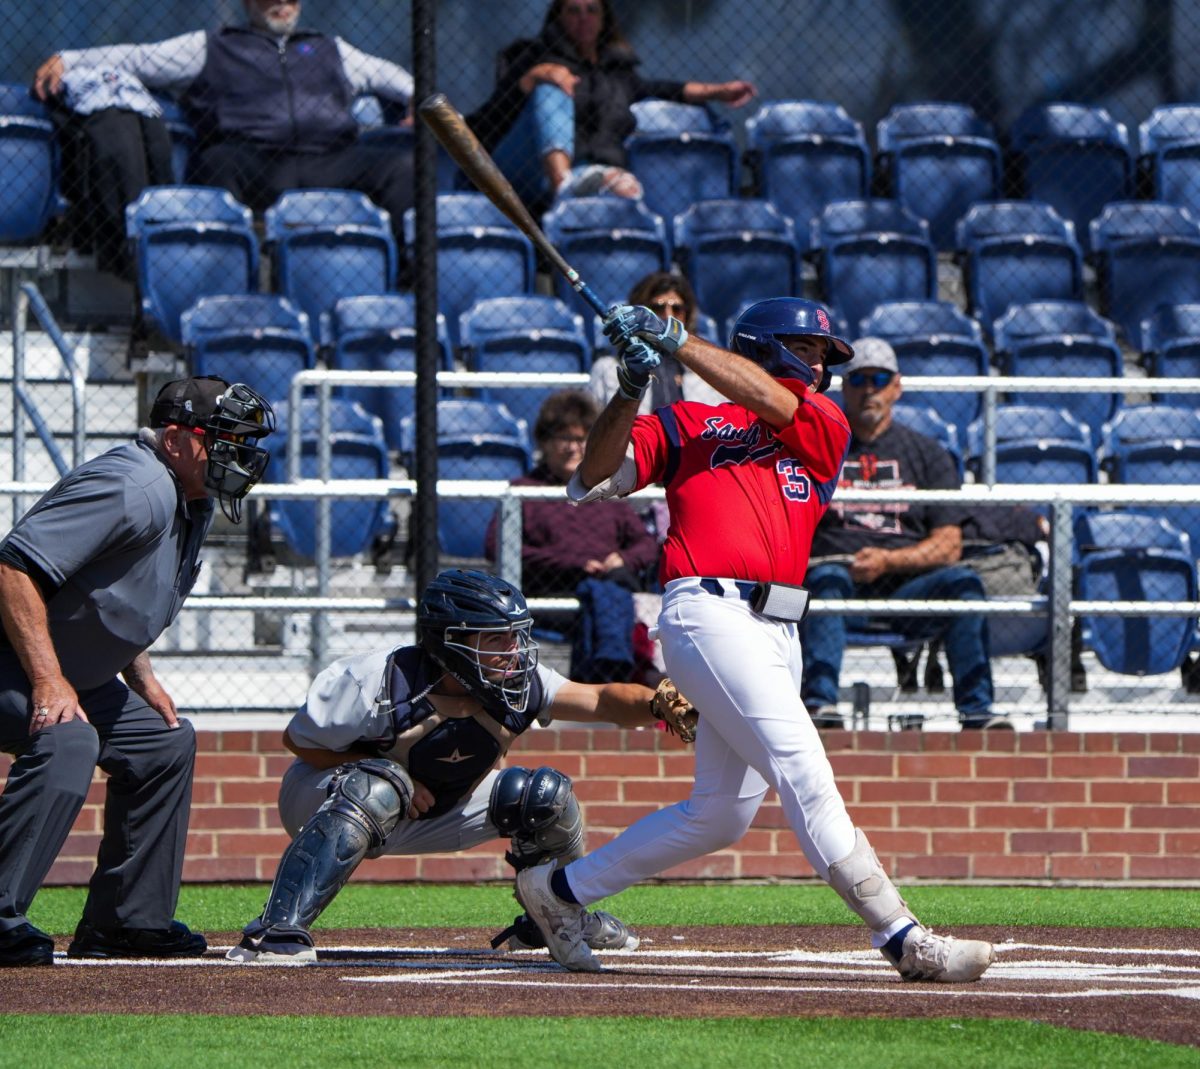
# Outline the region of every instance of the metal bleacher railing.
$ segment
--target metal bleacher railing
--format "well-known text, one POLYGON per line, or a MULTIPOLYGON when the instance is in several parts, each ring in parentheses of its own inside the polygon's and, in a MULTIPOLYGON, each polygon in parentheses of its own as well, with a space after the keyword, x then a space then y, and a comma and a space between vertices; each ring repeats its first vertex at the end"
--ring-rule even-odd
MULTIPOLYGON (((1114 485, 965 485, 960 491, 840 490, 839 500, 885 503, 954 501, 966 505, 1030 505, 1047 507, 1051 516, 1049 589, 1047 595, 966 606, 956 602, 848 600, 837 605, 814 603, 812 612, 881 616, 981 613, 989 615, 1048 616, 1050 641, 1046 687, 1047 727, 1067 728, 1070 709, 1070 639, 1073 620, 1080 616, 1200 616, 1200 603, 1156 601, 1085 601, 1072 598, 1072 517, 1076 507, 1151 506, 1194 503, 1195 490, 1186 486, 1114 485)), ((337 480, 331 478, 329 399, 334 386, 413 387, 416 373, 310 370, 295 374, 288 399, 293 412, 306 389, 315 389, 318 401, 317 479, 298 479, 301 441, 299 420, 288 423, 287 482, 256 487, 253 497, 316 501, 315 592, 254 597, 194 594, 183 611, 206 614, 212 611, 284 611, 310 615, 312 623, 308 668, 314 672, 327 661, 329 616, 333 613, 411 613, 415 605, 411 597, 332 597, 331 514, 335 501, 371 498, 401 499, 414 497, 418 484, 413 479, 337 480)), ((555 488, 515 487, 500 481, 438 480, 438 498, 471 498, 497 501, 500 509, 497 571, 520 582, 521 500, 559 496, 555 488)), ((1049 392, 1200 393, 1200 380, 1088 379, 1037 379, 1038 391, 1049 392)), ((905 381, 910 388, 935 392, 970 389, 982 391, 985 428, 991 425, 1000 393, 1030 386, 1027 378, 910 376, 905 381)), ((438 376, 439 387, 504 389, 532 386, 583 386, 586 375, 442 372, 438 376)), ((47 489, 46 483, 0 482, 0 493, 17 501, 47 489)), ((530 602, 535 609, 573 609, 578 603, 572 598, 542 598, 530 602)), ((983 466, 984 484, 994 468, 994 429, 983 466)), ((636 496, 642 501, 662 500, 663 490, 651 487, 636 496)))

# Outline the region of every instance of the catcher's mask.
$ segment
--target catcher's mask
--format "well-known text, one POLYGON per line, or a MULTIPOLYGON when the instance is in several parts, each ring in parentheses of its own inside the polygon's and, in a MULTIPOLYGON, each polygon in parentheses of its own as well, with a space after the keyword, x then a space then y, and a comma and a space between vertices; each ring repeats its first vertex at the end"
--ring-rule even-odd
POLYGON ((524 597, 515 586, 484 572, 449 569, 439 574, 426 589, 417 607, 417 639, 422 648, 444 669, 486 707, 493 707, 499 702, 505 709, 520 714, 527 710, 533 674, 538 664, 538 646, 531 638, 532 618, 524 597))
POLYGON ((240 522, 242 499, 264 474, 270 453, 258 445, 258 440, 275 431, 275 417, 271 405, 253 389, 241 383, 231 385, 217 377, 197 377, 169 383, 161 389, 151 409, 150 426, 159 427, 176 424, 204 433, 207 458, 205 487, 216 495, 226 516, 234 523, 240 522))
POLYGON ((806 364, 788 350, 781 339, 799 335, 819 336, 827 339, 823 380, 819 388, 823 392, 830 383, 829 367, 851 360, 855 353, 849 343, 833 332, 828 311, 820 303, 800 298, 783 297, 761 301, 744 310, 735 322, 731 334, 731 348, 759 365, 775 378, 796 378, 806 382, 812 382, 811 371, 806 364))

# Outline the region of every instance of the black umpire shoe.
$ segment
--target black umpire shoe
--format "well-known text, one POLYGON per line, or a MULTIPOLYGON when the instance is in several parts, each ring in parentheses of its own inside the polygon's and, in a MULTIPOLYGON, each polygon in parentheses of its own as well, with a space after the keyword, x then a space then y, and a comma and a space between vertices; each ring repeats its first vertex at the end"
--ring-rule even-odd
POLYGON ((168 929, 145 929, 121 928, 110 930, 100 930, 81 920, 67 951, 68 958, 161 958, 200 957, 207 950, 207 942, 203 935, 193 932, 181 922, 172 920, 168 929))
POLYGON ((54 943, 50 936, 28 923, 24 922, 5 932, 0 932, 0 967, 36 966, 49 965, 53 962, 54 943))

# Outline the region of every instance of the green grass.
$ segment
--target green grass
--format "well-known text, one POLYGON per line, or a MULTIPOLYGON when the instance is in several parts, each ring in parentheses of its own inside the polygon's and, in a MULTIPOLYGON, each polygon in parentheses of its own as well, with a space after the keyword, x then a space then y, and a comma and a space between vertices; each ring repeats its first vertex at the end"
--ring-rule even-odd
MULTIPOLYGON (((1200 1050, 1012 1020, 749 1019, 687 1020, 668 1018, 409 1018, 44 1015, 0 1015, 0 1069, 72 1069, 78 1067, 218 1069, 225 1066, 288 1067, 498 1067, 548 1061, 554 1069, 617 1069, 650 1061, 657 1069, 829 1065, 841 1068, 918 1065, 923 1069, 1008 1069, 1018 1067, 1200 1069, 1200 1050)), ((920 886, 903 890, 914 910, 931 926, 1000 925, 1200 928, 1200 896, 1193 890, 920 886)), ((604 905, 634 925, 858 924, 824 885, 795 885, 642 885, 609 899, 604 905)), ((464 886, 357 884, 346 888, 322 917, 318 927, 420 928, 434 926, 501 927, 518 911, 507 885, 464 886)), ((200 931, 235 931, 262 909, 266 885, 186 885, 177 914, 200 931)), ((58 936, 72 931, 83 905, 83 888, 49 888, 39 893, 30 912, 30 920, 58 936)))
MULTIPOLYGON (((905 898, 921 918, 931 926, 1000 925, 1200 928, 1200 895, 1193 890, 1146 889, 931 886, 904 887, 905 898)), ((605 901, 605 907, 633 925, 700 925, 857 924, 836 895, 822 884, 789 885, 641 885, 605 901)), ((318 928, 363 927, 504 926, 518 910, 507 886, 350 884, 319 920, 318 928)), ((260 885, 190 885, 183 888, 177 916, 199 930, 229 931, 238 929, 261 911, 267 889, 260 885)), ((77 888, 48 888, 39 893, 30 912, 30 920, 52 934, 72 933, 82 908, 85 891, 77 888)))
POLYGON ((1013 1069, 1032 1066, 1077 1069, 1197 1067, 1200 1056, 1194 1049, 1018 1021, 984 1020, 781 1019, 561 1018, 492 1019, 488 1018, 323 1018, 171 1016, 34 1016, 0 1019, 0 1066, 25 1069, 117 1066, 138 1069, 274 1067, 498 1067, 540 1063, 568 1069, 620 1069, 625 1066, 751 1069, 822 1064, 839 1068, 918 1065, 924 1069, 1013 1069))

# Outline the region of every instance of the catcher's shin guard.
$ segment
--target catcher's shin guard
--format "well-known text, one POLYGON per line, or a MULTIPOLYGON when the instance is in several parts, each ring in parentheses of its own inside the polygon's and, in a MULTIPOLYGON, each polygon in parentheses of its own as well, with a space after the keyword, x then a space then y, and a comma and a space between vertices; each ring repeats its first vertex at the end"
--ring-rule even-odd
POLYGON ((541 767, 532 771, 518 766, 503 770, 495 781, 489 801, 488 816, 501 834, 511 836, 512 844, 505 857, 517 872, 553 859, 563 865, 583 855, 583 832, 582 817, 569 777, 553 768, 541 767))
POLYGON ((406 814, 412 797, 412 782, 403 766, 382 758, 371 758, 341 767, 331 782, 325 802, 302 828, 282 856, 260 923, 262 929, 308 929, 345 883, 365 856, 382 848, 387 836, 406 814))
POLYGON ((906 917, 915 920, 909 908, 882 867, 868 840, 861 830, 856 830, 856 840, 854 848, 849 855, 830 866, 828 882, 852 911, 862 918, 873 932, 883 932, 896 921, 906 917))

